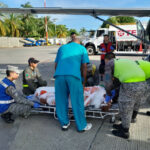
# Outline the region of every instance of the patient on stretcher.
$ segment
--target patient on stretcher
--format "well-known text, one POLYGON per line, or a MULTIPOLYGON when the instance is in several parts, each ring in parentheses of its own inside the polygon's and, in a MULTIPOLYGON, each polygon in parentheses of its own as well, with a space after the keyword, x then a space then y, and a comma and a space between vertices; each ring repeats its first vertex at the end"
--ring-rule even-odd
MULTIPOLYGON (((84 92, 84 106, 86 107, 91 106, 95 108, 100 108, 101 104, 104 104, 108 102, 105 102, 105 98, 106 92, 104 88, 105 87, 98 86, 94 86, 92 87, 85 87, 84 92)), ((41 87, 37 89, 34 95, 36 99, 37 99, 41 102, 39 103, 50 105, 55 105, 55 88, 53 87, 41 87)), ((71 109, 71 103, 69 99, 69 106, 71 109)))

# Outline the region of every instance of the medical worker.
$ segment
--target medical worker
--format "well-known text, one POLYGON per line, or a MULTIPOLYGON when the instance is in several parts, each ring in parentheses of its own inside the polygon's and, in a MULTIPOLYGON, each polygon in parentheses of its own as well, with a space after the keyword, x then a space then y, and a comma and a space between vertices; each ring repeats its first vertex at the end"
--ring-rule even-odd
POLYGON ((67 130, 70 124, 70 122, 68 118, 68 99, 70 98, 75 119, 78 132, 82 132, 88 130, 90 130, 92 126, 91 122, 87 124, 84 112, 84 98, 83 94, 84 90, 83 91, 83 86, 86 82, 86 76, 87 68, 86 64, 89 63, 89 60, 87 52, 85 48, 79 44, 81 40, 76 39, 73 39, 73 42, 67 44, 60 47, 57 54, 55 62, 55 68, 56 70, 54 75, 55 79, 55 89, 56 109, 57 115, 62 128, 62 130, 67 130), (82 86, 81 75, 81 67, 83 71, 84 82, 82 86))

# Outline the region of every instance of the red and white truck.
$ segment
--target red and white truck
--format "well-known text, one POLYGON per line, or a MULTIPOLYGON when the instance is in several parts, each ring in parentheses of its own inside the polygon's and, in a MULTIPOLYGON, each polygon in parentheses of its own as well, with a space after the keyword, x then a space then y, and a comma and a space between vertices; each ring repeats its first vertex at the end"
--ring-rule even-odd
MULTIPOLYGON (((93 30, 89 31, 89 36, 86 36, 82 42, 85 47, 86 47, 89 54, 95 54, 99 52, 98 46, 102 43, 103 43, 103 36, 104 34, 108 34, 111 42, 112 42, 114 46, 117 51, 139 51, 140 46, 141 42, 141 41, 127 33, 112 26, 108 27, 110 28, 101 28, 95 31, 96 30, 93 30)), ((117 26, 133 34, 142 38, 144 37, 144 35, 145 31, 143 26, 142 25, 138 20, 135 24, 133 24, 117 25, 117 26)))

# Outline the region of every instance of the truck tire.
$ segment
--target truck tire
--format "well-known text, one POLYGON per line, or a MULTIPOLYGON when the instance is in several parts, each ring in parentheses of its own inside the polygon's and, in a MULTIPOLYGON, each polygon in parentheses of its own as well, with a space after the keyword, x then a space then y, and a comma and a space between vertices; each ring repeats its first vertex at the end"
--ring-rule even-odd
POLYGON ((86 48, 89 55, 94 55, 95 53, 95 48, 92 46, 87 46, 86 48))

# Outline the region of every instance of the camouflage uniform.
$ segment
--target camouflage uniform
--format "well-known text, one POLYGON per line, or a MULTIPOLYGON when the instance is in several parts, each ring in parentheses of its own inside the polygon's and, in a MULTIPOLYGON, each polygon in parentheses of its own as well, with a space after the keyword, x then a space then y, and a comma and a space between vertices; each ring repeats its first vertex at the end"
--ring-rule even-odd
MULTIPOLYGON (((120 113, 122 122, 122 127, 129 129, 132 116, 135 111, 137 116, 137 113, 141 104, 142 97, 143 97, 146 90, 146 87, 147 85, 145 81, 143 82, 139 82, 125 83, 121 83, 120 87, 119 98, 118 97, 119 109, 120 113)), ((115 85, 114 83, 115 80, 113 80, 114 70, 114 61, 113 59, 106 63, 105 68, 105 74, 104 78, 106 91, 108 95, 111 95, 111 90, 117 88, 115 85)), ((115 84, 118 85, 120 84, 115 84)))
POLYGON ((47 84, 47 82, 43 80, 39 71, 38 68, 34 68, 36 69, 32 70, 29 65, 24 71, 23 74, 23 93, 26 95, 34 94, 35 90, 39 87, 48 85, 47 84))
POLYGON ((149 79, 147 80, 146 81, 147 85, 147 89, 145 93, 146 99, 145 98, 146 102, 150 103, 150 79, 149 79))
POLYGON ((10 96, 15 100, 15 102, 11 104, 7 111, 3 112, 5 113, 9 112, 15 115, 19 115, 28 116, 30 114, 31 108, 34 104, 32 101, 28 101, 28 100, 21 96, 19 96, 17 91, 13 86, 9 86, 6 90, 6 93, 10 96))
POLYGON ((119 97, 118 101, 120 114, 122 122, 122 126, 125 128, 129 128, 130 127, 130 123, 132 118, 133 111, 138 112, 141 102, 142 96, 144 96, 146 86, 146 82, 138 82, 134 83, 122 83, 120 87, 119 97))

